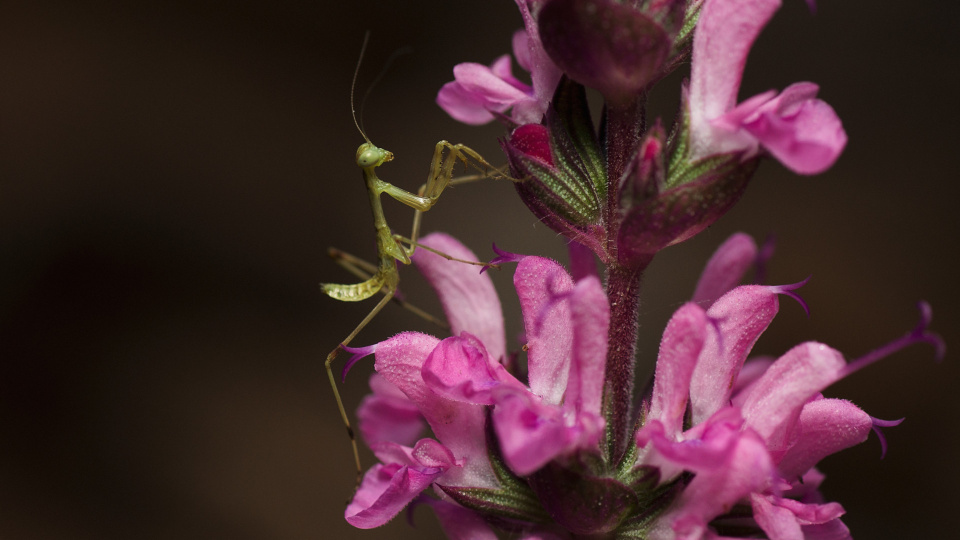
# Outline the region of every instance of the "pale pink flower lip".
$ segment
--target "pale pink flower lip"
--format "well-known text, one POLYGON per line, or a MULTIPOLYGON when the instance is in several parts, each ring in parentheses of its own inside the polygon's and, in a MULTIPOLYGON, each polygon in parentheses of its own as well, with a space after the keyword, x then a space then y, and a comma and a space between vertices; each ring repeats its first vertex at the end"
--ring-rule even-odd
POLYGON ((754 96, 737 105, 737 97, 748 53, 757 36, 781 4, 780 0, 705 0, 694 38, 691 76, 688 97, 690 120, 690 138, 694 159, 729 152, 745 152, 745 157, 752 157, 762 147, 794 172, 802 174, 816 174, 829 168, 839 156, 848 140, 837 115, 828 104, 815 98, 819 87, 812 83, 797 83, 788 87, 778 95, 773 91, 754 96))
POLYGON ((445 84, 438 93, 436 100, 439 106, 453 118, 466 124, 477 125, 488 123, 512 109, 510 119, 513 123, 520 125, 540 122, 561 76, 561 72, 545 52, 540 39, 536 21, 530 10, 531 6, 538 10, 541 0, 515 0, 522 14, 525 28, 514 33, 512 43, 513 53, 521 67, 530 73, 532 84, 525 84, 513 76, 509 55, 500 56, 489 67, 474 63, 462 63, 454 67, 454 81, 445 84))

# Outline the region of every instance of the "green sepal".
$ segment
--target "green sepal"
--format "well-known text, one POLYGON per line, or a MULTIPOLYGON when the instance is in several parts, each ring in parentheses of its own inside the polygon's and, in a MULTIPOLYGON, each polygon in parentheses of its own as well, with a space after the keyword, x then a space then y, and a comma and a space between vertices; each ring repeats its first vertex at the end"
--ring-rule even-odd
POLYGON ((563 168, 573 173, 579 173, 582 183, 593 193, 598 205, 606 199, 607 182, 605 161, 591 117, 584 86, 563 77, 557 87, 551 106, 546 115, 545 123, 551 135, 551 145, 558 168, 563 168))
POLYGON ((528 205, 544 207, 553 217, 576 227, 599 224, 607 190, 605 163, 591 119, 583 86, 563 77, 559 84, 545 118, 545 123, 552 163, 545 162, 541 156, 529 155, 506 140, 504 147, 511 161, 514 175, 524 180, 518 187, 519 193, 528 205))

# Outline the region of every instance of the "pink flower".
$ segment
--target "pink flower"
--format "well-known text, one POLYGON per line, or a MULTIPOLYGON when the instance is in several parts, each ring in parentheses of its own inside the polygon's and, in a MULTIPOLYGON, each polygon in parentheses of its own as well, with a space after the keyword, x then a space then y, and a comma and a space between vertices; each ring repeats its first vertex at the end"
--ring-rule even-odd
MULTIPOLYGON (((819 393, 835 381, 905 346, 924 340, 936 346, 941 356, 943 346, 938 336, 928 332, 929 310, 924 306, 921 324, 906 336, 856 361, 846 363, 840 353, 823 344, 811 342, 798 345, 775 361, 760 359, 744 364, 753 345, 778 312, 778 294, 790 293, 791 287, 741 286, 702 307, 691 302, 678 310, 666 327, 656 368, 654 388, 646 406, 646 423, 635 438, 641 451, 636 466, 656 466, 663 482, 686 471, 696 474, 673 506, 658 522, 650 539, 713 538, 707 524, 730 511, 735 504, 750 504, 756 524, 772 540, 798 540, 806 538, 850 538, 839 517, 845 512, 838 503, 823 504, 816 490, 823 478, 814 467, 823 457, 864 441, 879 423, 849 401, 825 398, 819 393)), ((756 255, 756 246, 743 235, 737 235, 719 249, 697 287, 699 293, 730 282, 730 268, 738 275, 756 255)))
MULTIPOLYGON (((938 337, 928 332, 929 310, 915 331, 850 364, 830 346, 811 342, 794 347, 778 359, 747 360, 753 345, 779 311, 779 295, 795 296, 796 286, 734 286, 757 257, 756 245, 747 235, 734 235, 712 257, 696 289, 695 300, 676 311, 664 332, 651 393, 644 399, 635 444, 617 463, 608 462, 602 405, 610 312, 607 297, 594 274, 575 281, 557 262, 534 256, 504 258, 517 262, 514 282, 523 312, 528 367, 526 381, 506 368, 501 307, 487 275, 421 249, 414 261, 436 288, 455 335, 444 340, 408 331, 359 352, 375 352, 374 395, 361 406, 360 429, 380 462, 368 471, 345 516, 350 523, 363 529, 382 525, 412 501, 429 502, 452 538, 495 538, 489 523, 502 525, 526 538, 568 538, 617 532, 657 540, 718 538, 727 522, 776 540, 850 537, 840 518, 845 510, 837 503, 823 503, 817 488, 824 477, 814 468, 823 457, 864 441, 872 428, 890 423, 875 420, 848 401, 824 398, 819 392, 837 380, 911 343, 926 341, 943 348, 938 337), (418 439, 421 420, 430 426, 435 438, 418 439), (432 485, 437 499, 423 495, 432 485)), ((476 257, 448 235, 433 234, 421 242, 459 258, 476 257)))
POLYGON ((512 108, 511 120, 517 124, 540 123, 562 73, 544 52, 535 20, 535 15, 530 9, 538 10, 542 2, 538 0, 516 0, 524 20, 525 29, 517 31, 513 38, 513 51, 519 65, 531 74, 532 85, 528 85, 515 78, 512 73, 509 54, 499 57, 489 67, 474 63, 462 63, 454 67, 455 80, 444 85, 438 93, 436 100, 439 106, 456 120, 473 125, 485 124, 512 108))
MULTIPOLYGON (((521 259, 514 278, 524 315, 529 361, 529 387, 504 369, 503 323, 498 301, 487 276, 423 250, 416 253, 415 262, 438 291, 456 336, 441 340, 422 334, 405 332, 376 346, 375 394, 361 406, 360 429, 382 463, 369 471, 347 512, 347 521, 359 527, 377 526, 387 521, 430 485, 489 489, 498 486, 489 462, 484 426, 486 405, 492 407, 492 424, 505 460, 512 471, 522 476, 532 473, 549 461, 584 448, 596 449, 603 427, 600 411, 608 312, 605 296, 595 276, 576 284, 560 264, 536 256, 521 259), (410 404, 416 408, 433 430, 437 440, 421 439, 413 448, 405 447, 413 438, 408 428, 417 424, 409 418, 410 404), (407 398, 400 399, 386 385, 392 385, 407 398)), ((460 258, 476 258, 450 237, 436 234, 422 238, 422 243, 460 258)))
POLYGON ((761 30, 780 6, 781 0, 705 0, 694 37, 691 77, 688 96, 690 131, 693 159, 729 152, 745 152, 744 158, 754 156, 762 147, 793 171, 802 174, 816 174, 830 167, 844 148, 847 137, 835 112, 828 104, 815 98, 818 88, 814 83, 794 83, 778 95, 774 90, 757 95, 737 105, 737 95, 749 50, 761 30))

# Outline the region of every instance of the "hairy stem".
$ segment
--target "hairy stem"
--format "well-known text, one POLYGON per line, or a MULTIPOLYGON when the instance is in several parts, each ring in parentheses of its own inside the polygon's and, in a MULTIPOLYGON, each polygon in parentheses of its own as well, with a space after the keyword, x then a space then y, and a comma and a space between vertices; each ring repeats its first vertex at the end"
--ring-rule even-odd
POLYGON ((640 285, 644 265, 637 269, 629 268, 618 265, 611 265, 607 270, 607 290, 611 314, 608 336, 608 348, 605 375, 604 406, 603 413, 607 423, 607 455, 608 463, 616 463, 626 447, 633 423, 632 410, 633 392, 635 368, 635 355, 638 326, 638 317, 640 285))

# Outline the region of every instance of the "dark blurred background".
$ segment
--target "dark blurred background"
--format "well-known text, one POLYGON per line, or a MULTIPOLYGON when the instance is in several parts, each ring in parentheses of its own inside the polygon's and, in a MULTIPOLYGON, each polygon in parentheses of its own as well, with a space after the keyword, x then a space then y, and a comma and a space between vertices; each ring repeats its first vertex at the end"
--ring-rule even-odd
MULTIPOLYGON (((511 1, 273 2, 11 2, 0 13, 0 538, 56 538, 438 538, 436 518, 419 508, 414 530, 401 517, 378 531, 355 531, 342 520, 343 505, 354 484, 350 453, 321 362, 373 305, 338 303, 319 294, 318 281, 352 281, 325 253, 331 244, 372 260, 374 253, 369 213, 353 154, 360 141, 349 111, 350 83, 365 29, 373 34, 358 86, 365 90, 394 50, 410 45, 415 52, 398 60, 368 100, 363 121, 372 139, 398 156, 380 176, 410 190, 421 184, 436 140, 464 141, 498 164, 500 127, 468 128, 450 120, 432 101, 458 61, 488 62, 507 51, 520 17, 511 1)), ((647 275, 642 318, 642 357, 652 362, 665 319, 690 295, 701 267, 715 247, 735 230, 778 238, 769 280, 782 284, 814 276, 802 292, 813 310, 811 319, 789 300, 755 351, 777 355, 802 340, 819 339, 855 358, 914 326, 917 299, 933 303, 936 329, 958 348, 957 211, 958 7, 949 2, 821 2, 816 17, 799 0, 789 0, 760 39, 748 64, 742 97, 802 80, 816 81, 844 121, 851 143, 834 169, 815 178, 796 177, 772 161, 763 165, 737 208, 697 239, 663 252, 647 275)), ((833 386, 827 394, 851 399, 875 417, 907 420, 887 433, 891 450, 882 462, 876 438, 823 462, 826 495, 847 507, 846 522, 858 539, 941 538, 957 528, 945 510, 957 506, 960 479, 956 356, 935 365, 930 348, 918 345, 833 386)), ((488 259, 492 240, 510 251, 566 257, 561 241, 527 212, 504 181, 452 189, 424 219, 424 229, 449 231, 488 259)), ((391 305, 355 341, 371 344, 401 330, 439 331, 391 305)), ((407 298, 437 314, 440 309, 416 271, 406 269, 402 281, 407 298)), ((509 336, 521 328, 508 270, 493 276, 504 297, 509 336)), ((369 361, 342 387, 351 411, 366 392, 369 361)), ((672 120, 680 72, 654 98, 657 113, 672 120)), ((406 232, 412 212, 387 200, 388 216, 396 229, 406 232)))

